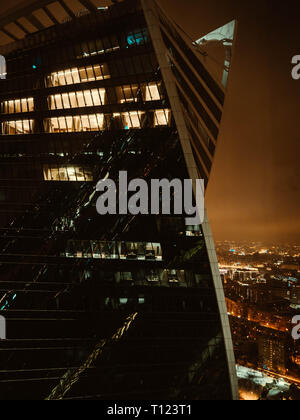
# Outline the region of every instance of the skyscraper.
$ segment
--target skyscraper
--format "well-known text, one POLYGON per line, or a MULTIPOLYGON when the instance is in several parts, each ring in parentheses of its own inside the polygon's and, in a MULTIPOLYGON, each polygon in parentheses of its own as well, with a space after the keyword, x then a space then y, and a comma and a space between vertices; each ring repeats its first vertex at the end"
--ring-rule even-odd
MULTIPOLYGON (((187 226, 184 217, 173 215, 113 215, 99 216, 96 211, 97 194, 95 188, 97 181, 108 178, 117 179, 119 171, 128 171, 128 178, 161 179, 204 179, 207 186, 219 133, 231 56, 234 24, 225 27, 226 38, 215 36, 194 42, 151 0, 126 0, 106 8, 91 7, 94 2, 80 2, 88 9, 83 13, 71 14, 60 25, 54 9, 48 8, 48 18, 58 23, 32 33, 6 48, 7 79, 1 81, 0 197, 2 218, 0 267, 1 273, 0 309, 7 322, 7 340, 0 342, 0 396, 11 399, 234 399, 238 398, 234 356, 226 305, 213 241, 207 215, 202 226, 187 226), (209 67, 209 48, 212 44, 226 52, 219 79, 209 67)), ((67 14, 68 10, 64 1, 59 3, 67 14)))

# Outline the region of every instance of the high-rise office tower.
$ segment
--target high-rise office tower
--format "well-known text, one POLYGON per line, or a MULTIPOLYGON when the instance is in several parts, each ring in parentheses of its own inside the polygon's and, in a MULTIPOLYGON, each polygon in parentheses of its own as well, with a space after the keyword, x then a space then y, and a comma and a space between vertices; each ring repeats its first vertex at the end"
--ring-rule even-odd
POLYGON ((96 211, 97 194, 95 187, 99 180, 109 178, 116 180, 120 171, 128 171, 128 179, 203 179, 208 182, 220 128, 233 41, 234 22, 194 43, 164 13, 153 0, 126 0, 106 8, 96 8, 97 1, 64 2, 44 2, 40 10, 34 1, 3 20, 5 35, 15 37, 15 42, 5 47, 7 78, 1 81, 0 196, 1 205, 0 256, 0 312, 6 319, 7 340, 0 342, 0 398, 8 399, 230 399, 238 397, 233 349, 224 296, 212 237, 207 217, 201 226, 189 226, 182 215, 99 215, 96 211), (215 60, 210 60, 210 47, 216 52, 220 47, 223 55, 220 67, 214 69, 215 60), (75 5, 81 4, 84 11, 76 14, 75 5))

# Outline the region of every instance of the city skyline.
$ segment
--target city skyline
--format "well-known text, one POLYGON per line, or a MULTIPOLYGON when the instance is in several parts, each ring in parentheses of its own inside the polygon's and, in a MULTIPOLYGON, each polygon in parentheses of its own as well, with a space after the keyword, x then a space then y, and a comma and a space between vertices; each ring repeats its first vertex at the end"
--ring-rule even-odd
POLYGON ((238 368, 240 398, 244 400, 272 399, 299 399, 299 392, 296 387, 300 385, 300 362, 299 345, 300 331, 299 326, 294 327, 299 317, 300 301, 299 264, 300 246, 273 246, 269 248, 265 247, 260 244, 234 243, 219 241, 216 245, 221 273, 223 277, 227 305, 234 341, 234 345, 238 368))

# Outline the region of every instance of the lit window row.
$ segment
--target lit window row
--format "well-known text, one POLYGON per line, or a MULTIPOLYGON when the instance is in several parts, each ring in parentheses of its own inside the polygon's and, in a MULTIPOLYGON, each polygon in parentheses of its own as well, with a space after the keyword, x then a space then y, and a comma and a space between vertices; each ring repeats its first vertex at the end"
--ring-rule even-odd
MULTIPOLYGON (((105 104, 105 97, 106 93, 105 89, 93 89, 81 91, 64 93, 48 96, 49 108, 52 110, 58 109, 79 108, 87 106, 99 106, 105 104)), ((160 92, 160 83, 159 85, 154 82, 146 84, 138 85, 130 85, 120 86, 116 88, 117 94, 117 99, 119 103, 137 102, 140 100, 148 102, 149 101, 157 101, 163 98, 160 92)), ((22 112, 34 112, 34 98, 24 98, 22 99, 16 99, 9 101, 1 102, 1 113, 6 114, 12 114, 22 112)), ((96 80, 91 78, 88 80, 96 80)))
POLYGON ((14 135, 29 134, 33 133, 33 120, 19 120, 17 121, 7 121, 2 123, 2 134, 5 135, 14 135))
MULTIPOLYGON (((85 107, 100 106, 105 105, 106 101, 106 89, 93 89, 81 91, 64 93, 48 96, 49 110, 65 109, 85 107)), ((160 100, 161 98, 159 87, 161 87, 155 83, 148 83, 150 84, 134 85, 128 85, 117 87, 117 99, 119 103, 125 103, 136 102, 140 99, 146 101, 153 101, 160 100)), ((9 113, 30 112, 34 111, 34 102, 33 98, 25 98, 16 100, 8 101, 2 103, 2 113, 9 113)))
MULTIPOLYGON (((103 89, 93 89, 80 91, 56 94, 48 97, 49 110, 65 109, 106 105, 106 90, 102 88, 103 89)), ((137 102, 140 100, 147 102, 161 100, 162 96, 160 92, 160 85, 154 82, 138 85, 127 85, 116 87, 117 99, 118 103, 124 103, 137 102)), ((1 113, 11 113, 30 112, 34 111, 34 98, 24 98, 3 102, 1 105, 1 113)))
MULTIPOLYGON (((107 104, 106 90, 102 88, 100 89, 92 89, 80 91, 56 94, 48 97, 49 109, 51 110, 76 108, 84 107, 101 106, 107 104)), ((156 101, 161 99, 162 97, 160 93, 160 86, 154 82, 140 85, 127 85, 116 87, 116 92, 117 96, 115 100, 119 103, 126 103, 142 101, 148 102, 149 101, 156 101)))
POLYGON ((43 172, 45 181, 75 181, 79 182, 88 181, 92 181, 93 177, 91 171, 86 168, 75 166, 45 165, 43 172))
POLYGON ((104 65, 93 65, 85 67, 66 69, 56 72, 51 73, 46 80, 46 87, 54 87, 74 84, 87 82, 92 81, 108 79, 110 78, 107 65, 103 64, 104 65))
POLYGON ((93 89, 91 90, 86 90, 82 91, 59 94, 49 96, 48 100, 49 102, 49 107, 51 110, 60 109, 66 109, 82 107, 100 106, 105 104, 105 96, 106 94, 105 89, 93 89))
POLYGON ((67 247, 66 256, 72 258, 86 258, 105 259, 109 259, 154 260, 162 261, 162 248, 160 243, 144 242, 112 242, 90 241, 69 241, 67 247))
POLYGON ((58 117, 52 118, 45 120, 45 131, 51 133, 74 132, 90 131, 94 131, 103 130, 104 126, 104 114, 95 114, 91 115, 70 116, 62 117, 58 117))
POLYGON ((34 99, 31 97, 28 98, 16 99, 8 101, 2 102, 1 105, 1 113, 9 114, 11 113, 32 112, 34 111, 34 99))
MULTIPOLYGON (((150 127, 169 126, 171 121, 171 111, 168 109, 161 109, 146 113, 143 111, 134 111, 122 113, 116 113, 112 115, 96 114, 74 116, 56 117, 44 120, 44 126, 45 132, 50 133, 77 132, 92 131, 100 131, 110 129, 122 129, 126 130, 133 129, 140 129, 146 127, 150 127), (149 123, 150 116, 153 120, 149 123)), ((19 120, 17 121, 6 121, 2 123, 2 135, 12 135, 33 134, 33 120, 19 120)))
MULTIPOLYGON (((52 133, 71 132, 94 131, 98 131, 112 128, 129 130, 134 128, 139 129, 143 128, 146 121, 146 113, 142 111, 131 111, 133 112, 120 113, 116 113, 112 115, 97 114, 74 116, 58 117, 50 118, 45 121, 45 131, 52 133)), ((171 113, 169 109, 163 109, 161 110, 157 110, 153 112, 153 121, 152 126, 156 127, 161 126, 168 126, 170 123, 171 113)))

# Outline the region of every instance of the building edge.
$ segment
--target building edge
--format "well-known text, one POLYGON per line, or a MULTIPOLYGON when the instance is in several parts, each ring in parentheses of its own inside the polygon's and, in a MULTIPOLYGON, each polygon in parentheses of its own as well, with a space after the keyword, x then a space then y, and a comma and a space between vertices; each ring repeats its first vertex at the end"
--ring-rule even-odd
MULTIPOLYGON (((167 53, 162 38, 158 17, 155 11, 155 0, 141 0, 142 6, 155 51, 157 56, 161 71, 168 95, 176 124, 187 168, 189 176, 193 181, 199 178, 197 167, 193 154, 180 100, 177 91, 175 83, 168 59, 167 53)), ((212 232, 207 214, 205 210, 205 219, 202 228, 212 274, 213 282, 217 300, 222 328, 231 389, 232 400, 239 400, 238 383, 236 369, 236 363, 234 353, 232 337, 229 321, 224 292, 220 274, 218 262, 212 232)), ((195 188, 195 181, 193 183, 195 188)))

